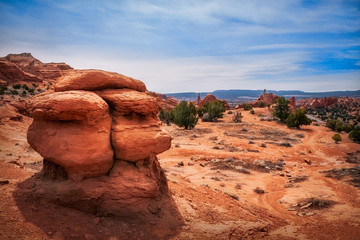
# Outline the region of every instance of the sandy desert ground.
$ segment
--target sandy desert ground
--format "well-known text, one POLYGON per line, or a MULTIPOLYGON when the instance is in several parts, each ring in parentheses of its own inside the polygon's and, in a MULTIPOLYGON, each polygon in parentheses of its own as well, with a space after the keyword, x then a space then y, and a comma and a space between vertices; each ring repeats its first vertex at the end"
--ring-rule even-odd
POLYGON ((176 229, 169 229, 151 222, 143 226, 108 217, 99 217, 42 201, 31 194, 25 187, 27 181, 41 170, 42 158, 26 142, 26 131, 32 119, 20 115, 10 105, 3 105, 1 110, 0 135, 0 231, 0 239, 358 239, 360 235, 360 197, 359 168, 360 146, 347 138, 347 134, 342 134, 343 141, 337 145, 331 138, 335 133, 322 126, 303 126, 301 130, 287 129, 285 125, 272 121, 266 121, 271 115, 268 109, 255 108, 255 116, 246 111, 241 111, 243 118, 241 123, 232 122, 232 114, 226 114, 221 121, 214 123, 199 122, 195 129, 184 130, 172 125, 163 127, 172 135, 172 148, 158 156, 161 165, 165 171, 172 196, 183 219, 183 224, 176 229), (336 170, 324 172, 335 168, 345 168, 349 170, 336 170))

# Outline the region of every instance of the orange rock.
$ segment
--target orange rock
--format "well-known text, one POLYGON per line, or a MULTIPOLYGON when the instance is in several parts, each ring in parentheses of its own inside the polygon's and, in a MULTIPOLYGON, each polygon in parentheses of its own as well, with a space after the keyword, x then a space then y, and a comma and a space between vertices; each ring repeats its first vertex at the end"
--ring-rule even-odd
POLYGON ((155 98, 151 96, 144 92, 139 92, 134 90, 128 89, 110 89, 102 91, 97 93, 113 108, 115 114, 122 115, 127 115, 133 113, 144 115, 157 115, 159 110, 159 106, 155 98))
POLYGON ((171 147, 171 137, 166 133, 161 130, 159 126, 138 126, 126 128, 120 124, 112 127, 113 129, 111 136, 112 145, 115 151, 115 158, 117 159, 135 162, 141 160, 148 158, 153 155, 156 155, 167 150, 171 147))
POLYGON ((94 93, 81 91, 70 91, 62 93, 55 93, 39 95, 30 101, 28 109, 30 116, 34 117, 34 121, 29 128, 27 137, 29 143, 42 157, 63 167, 71 179, 78 180, 84 178, 98 176, 106 174, 113 165, 113 151, 110 142, 110 138, 111 120, 106 102, 94 93))
POLYGON ((60 92, 60 91, 79 90, 88 90, 93 91, 107 89, 119 89, 126 88, 135 90, 143 92, 146 91, 145 84, 140 81, 117 73, 109 72, 98 70, 75 70, 77 71, 72 71, 65 75, 59 78, 55 86, 55 91, 60 92))

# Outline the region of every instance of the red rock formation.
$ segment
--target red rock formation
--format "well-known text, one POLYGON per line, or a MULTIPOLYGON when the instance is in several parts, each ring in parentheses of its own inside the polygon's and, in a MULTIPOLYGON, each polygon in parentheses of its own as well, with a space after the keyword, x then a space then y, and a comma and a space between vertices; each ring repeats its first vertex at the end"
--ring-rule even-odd
POLYGON ((289 97, 290 107, 292 111, 295 111, 296 107, 296 102, 295 97, 291 97, 290 99, 289 97))
POLYGON ((23 81, 30 82, 43 82, 41 81, 43 80, 36 76, 23 71, 22 69, 15 64, 3 58, 0 58, 0 79, 2 83, 1 85, 5 86, 11 84, 23 81))
POLYGON ((59 77, 72 68, 64 63, 43 63, 37 59, 33 57, 30 53, 24 53, 20 54, 10 54, 5 57, 0 58, 0 80, 6 82, 6 85, 22 82, 36 82, 49 81, 53 82, 59 77))
POLYGON ((24 53, 20 54, 10 54, 5 57, 6 60, 15 64, 19 67, 25 72, 33 75, 37 77, 42 80, 50 81, 54 81, 59 77, 63 75, 64 71, 73 69, 70 66, 64 63, 43 63, 37 59, 33 57, 30 53, 24 53))
POLYGON ((79 91, 69 91, 59 93, 41 94, 33 98, 28 105, 28 110, 31 116, 34 120, 28 131, 28 142, 42 157, 63 167, 71 179, 78 180, 87 177, 92 177, 106 174, 113 165, 113 150, 110 144, 110 138, 111 120, 108 106, 104 100, 94 93, 79 91))
POLYGON ((179 101, 177 99, 167 96, 164 94, 157 93, 153 92, 147 92, 148 94, 152 96, 156 99, 158 104, 160 107, 160 109, 163 109, 167 111, 171 111, 177 104, 178 106, 179 101))
POLYGON ((198 95, 197 103, 196 103, 198 107, 202 107, 207 103, 215 101, 221 101, 223 102, 226 109, 226 110, 230 110, 230 106, 227 102, 226 100, 220 100, 218 99, 213 95, 209 93, 210 94, 207 94, 201 101, 200 95, 198 95))
POLYGON ((58 79, 55 85, 55 91, 82 90, 89 90, 91 91, 107 89, 119 89, 126 88, 135 90, 143 92, 147 90, 144 83, 140 81, 117 73, 101 71, 102 70, 77 70, 70 73, 58 79))
POLYGON ((35 150, 45 158, 43 172, 43 176, 57 179, 56 183, 43 180, 35 182, 35 192, 41 197, 60 204, 100 215, 109 215, 130 218, 146 222, 162 219, 163 224, 174 225, 180 216, 172 204, 168 191, 166 178, 155 155, 171 148, 171 137, 160 128, 160 122, 157 117, 159 109, 156 99, 146 92, 145 85, 140 81, 118 74, 94 70, 69 72, 70 76, 65 76, 60 79, 55 88, 57 92, 51 92, 34 97, 28 104, 28 110, 34 121, 28 131, 28 141, 35 150), (96 92, 82 90, 92 90, 96 92))

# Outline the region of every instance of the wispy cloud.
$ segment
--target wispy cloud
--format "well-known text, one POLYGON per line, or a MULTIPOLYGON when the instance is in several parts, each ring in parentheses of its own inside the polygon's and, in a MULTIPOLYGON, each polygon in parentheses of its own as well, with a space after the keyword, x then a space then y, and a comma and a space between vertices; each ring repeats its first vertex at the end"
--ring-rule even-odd
POLYGON ((342 89, 360 88, 357 79, 360 68, 360 5, 358 0, 324 0, 314 1, 292 0, 265 1, 259 0, 228 0, 191 1, 159 0, 152 1, 138 0, 107 1, 37 0, 20 2, 0 0, 0 54, 5 55, 11 52, 31 52, 42 61, 65 61, 75 67, 84 68, 99 68, 118 72, 139 78, 145 82, 149 89, 164 92, 189 91, 194 90, 199 91, 235 88, 271 88, 275 86, 280 88, 305 89, 306 79, 313 79, 306 87, 313 86, 315 91, 324 88, 325 75, 328 79, 348 77, 349 81, 327 84, 342 89))

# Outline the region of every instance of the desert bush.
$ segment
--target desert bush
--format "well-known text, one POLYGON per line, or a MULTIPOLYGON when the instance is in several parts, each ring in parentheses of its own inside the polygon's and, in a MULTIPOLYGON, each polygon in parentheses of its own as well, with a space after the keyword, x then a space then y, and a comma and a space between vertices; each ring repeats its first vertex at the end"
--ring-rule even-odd
POLYGON ((241 118, 242 120, 242 116, 240 112, 235 112, 233 118, 233 122, 238 123, 242 121, 241 118))
POLYGON ((34 93, 35 89, 31 88, 29 88, 28 91, 30 94, 33 93, 34 93))
POLYGON ((234 199, 238 201, 239 199, 240 198, 236 195, 231 193, 225 192, 225 194, 234 199))
POLYGON ((171 112, 171 118, 173 119, 174 123, 180 127, 184 127, 185 129, 189 129, 194 128, 198 121, 198 118, 196 109, 194 105, 190 102, 189 104, 185 101, 181 101, 171 112))
POLYGON ((28 93, 24 90, 23 89, 22 95, 26 95, 28 93))
POLYGON ((22 84, 14 84, 13 87, 13 89, 20 89, 21 85, 22 84))
POLYGON ((244 110, 251 110, 252 108, 253 107, 249 104, 245 104, 244 106, 244 110))
POLYGON ((171 120, 172 121, 171 117, 171 113, 167 111, 166 111, 163 109, 161 109, 158 118, 159 116, 159 118, 162 122, 168 124, 166 125, 170 125, 171 120))
POLYGON ((283 97, 279 97, 276 101, 276 104, 274 108, 273 116, 274 116, 280 119, 280 121, 285 122, 288 117, 290 114, 290 109, 288 105, 289 103, 290 102, 283 97))
POLYGON ((23 89, 28 90, 29 89, 27 85, 25 84, 23 84, 22 87, 23 89))
POLYGON ((354 130, 354 126, 352 124, 346 123, 344 125, 343 123, 342 130, 345 131, 347 133, 352 132, 350 131, 354 130))
POLYGON ((250 112, 253 116, 255 114, 254 109, 251 109, 250 112))
POLYGON ((11 90, 11 94, 14 95, 18 95, 18 91, 14 89, 15 90, 11 90))
POLYGON ((263 194, 266 192, 264 190, 258 187, 257 186, 254 190, 255 193, 259 194, 263 194))
POLYGON ((294 113, 292 113, 287 117, 286 122, 287 126, 290 128, 300 128, 301 125, 310 125, 312 122, 312 120, 307 117, 306 114, 306 109, 296 109, 294 113))
POLYGON ((204 114, 202 118, 202 121, 207 122, 216 122, 218 119, 223 117, 223 113, 227 110, 226 109, 223 102, 221 101, 215 101, 207 103, 203 106, 203 110, 204 114))
POLYGON ((228 114, 233 114, 233 112, 231 110, 226 113, 228 114))
POLYGON ((336 143, 340 142, 341 140, 342 142, 342 137, 338 134, 336 134, 332 136, 332 138, 335 142, 336 143))
POLYGON ((360 143, 360 130, 358 129, 354 129, 356 130, 351 131, 349 135, 348 134, 348 138, 354 141, 355 142, 356 142, 360 143))
POLYGON ((259 106, 260 108, 264 108, 266 106, 265 102, 260 102, 259 106))

